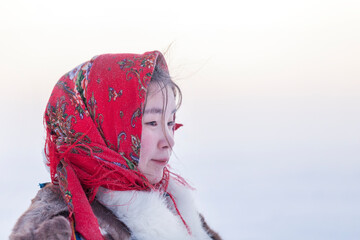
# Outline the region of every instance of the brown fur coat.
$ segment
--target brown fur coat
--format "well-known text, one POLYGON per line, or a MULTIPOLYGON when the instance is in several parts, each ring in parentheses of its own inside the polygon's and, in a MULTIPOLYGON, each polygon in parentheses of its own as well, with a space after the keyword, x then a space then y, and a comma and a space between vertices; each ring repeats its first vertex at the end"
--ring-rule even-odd
MULTIPOLYGON (((10 240, 22 240, 43 239, 54 240, 71 239, 71 228, 67 217, 69 213, 66 205, 61 196, 59 188, 51 184, 49 184, 41 189, 33 200, 29 208, 19 219, 13 229, 10 240)), ((97 218, 100 227, 106 240, 118 239, 131 240, 131 230, 110 211, 96 200, 91 205, 94 213, 97 218)), ((211 238, 215 240, 220 240, 219 235, 209 228, 202 216, 201 217, 203 227, 211 238)))

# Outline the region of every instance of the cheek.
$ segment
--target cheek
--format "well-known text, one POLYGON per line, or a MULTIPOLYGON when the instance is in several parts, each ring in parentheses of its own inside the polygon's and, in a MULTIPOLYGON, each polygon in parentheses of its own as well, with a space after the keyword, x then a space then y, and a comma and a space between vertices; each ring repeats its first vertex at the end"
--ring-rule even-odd
POLYGON ((151 138, 151 136, 148 131, 147 132, 145 128, 145 130, 143 130, 141 140, 140 157, 140 162, 146 160, 151 152, 152 146, 151 146, 153 142, 151 138))

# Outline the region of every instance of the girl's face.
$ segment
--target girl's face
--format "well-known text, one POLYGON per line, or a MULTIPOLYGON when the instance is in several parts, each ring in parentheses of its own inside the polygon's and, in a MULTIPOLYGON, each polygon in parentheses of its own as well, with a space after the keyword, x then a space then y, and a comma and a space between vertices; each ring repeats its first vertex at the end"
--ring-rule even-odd
POLYGON ((175 97, 171 88, 167 87, 167 106, 165 96, 166 92, 163 88, 163 93, 158 85, 155 83, 149 85, 146 106, 144 110, 142 121, 142 128, 141 145, 140 158, 138 166, 139 171, 146 176, 150 183, 155 184, 161 180, 163 176, 163 169, 167 164, 171 155, 172 149, 174 145, 174 140, 173 129, 175 122, 175 114, 176 108, 175 97))

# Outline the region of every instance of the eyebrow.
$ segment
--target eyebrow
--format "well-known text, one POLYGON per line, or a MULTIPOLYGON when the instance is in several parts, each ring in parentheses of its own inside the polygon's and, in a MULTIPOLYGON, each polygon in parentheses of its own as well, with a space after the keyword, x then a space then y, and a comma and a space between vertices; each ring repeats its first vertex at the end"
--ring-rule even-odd
MULTIPOLYGON (((148 109, 144 111, 144 114, 150 114, 148 113, 153 114, 161 114, 163 113, 163 109, 159 108, 150 108, 152 109, 148 109)), ((177 109, 175 109, 170 113, 172 114, 176 113, 177 109)))

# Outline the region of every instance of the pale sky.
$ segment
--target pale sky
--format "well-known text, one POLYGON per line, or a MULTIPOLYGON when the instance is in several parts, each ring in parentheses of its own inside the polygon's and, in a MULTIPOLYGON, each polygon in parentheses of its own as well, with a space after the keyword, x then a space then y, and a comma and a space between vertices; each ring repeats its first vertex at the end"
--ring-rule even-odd
POLYGON ((172 44, 166 56, 171 73, 182 89, 185 100, 177 115, 184 126, 177 134, 174 165, 197 188, 198 204, 209 223, 224 239, 243 240, 360 239, 360 67, 360 2, 347 0, 265 1, 113 1, 14 1, 0 2, 0 68, 1 74, 0 102, 2 131, 0 141, 2 173, 0 179, 2 192, 0 226, 0 239, 6 239, 17 219, 27 208, 38 189, 37 183, 49 181, 49 175, 42 164, 43 132, 42 115, 52 88, 61 75, 97 54, 123 52, 141 53, 155 49, 164 51, 172 44))

